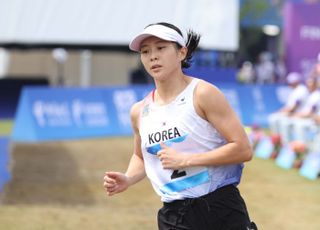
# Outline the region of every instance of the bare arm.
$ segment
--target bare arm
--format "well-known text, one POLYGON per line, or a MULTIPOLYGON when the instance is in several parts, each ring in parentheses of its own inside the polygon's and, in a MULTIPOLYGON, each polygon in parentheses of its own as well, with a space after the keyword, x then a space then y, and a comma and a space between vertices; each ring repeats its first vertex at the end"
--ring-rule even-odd
POLYGON ((144 178, 146 174, 145 173, 144 164, 141 149, 141 141, 138 128, 139 117, 139 113, 141 104, 137 103, 132 107, 131 112, 131 119, 133 128, 134 136, 134 151, 129 163, 127 170, 125 174, 120 172, 106 172, 104 177, 104 181, 103 185, 106 191, 109 196, 125 191, 128 187, 138 182, 144 178))
POLYGON ((194 97, 194 103, 197 113, 204 119, 213 125, 222 136, 226 139, 227 143, 219 148, 211 150, 207 152, 200 152, 196 154, 189 154, 178 152, 162 143, 162 149, 157 154, 165 169, 179 169, 194 166, 215 166, 239 163, 251 160, 253 152, 246 134, 239 120, 222 93, 215 87, 207 82, 201 81, 198 85, 194 97))
POLYGON ((226 139, 227 143, 220 147, 207 152, 191 155, 186 164, 190 166, 209 165, 223 165, 236 163, 240 163, 251 160, 253 153, 249 141, 241 123, 235 113, 230 106, 222 92, 207 82, 201 81, 198 86, 195 93, 195 107, 198 114, 214 126, 221 135, 226 139))
POLYGON ((139 115, 141 106, 141 102, 134 105, 131 110, 131 120, 133 128, 134 136, 134 152, 132 156, 127 170, 125 174, 129 179, 130 186, 131 185, 137 183, 145 177, 145 171, 142 153, 141 150, 141 140, 139 132, 139 115))

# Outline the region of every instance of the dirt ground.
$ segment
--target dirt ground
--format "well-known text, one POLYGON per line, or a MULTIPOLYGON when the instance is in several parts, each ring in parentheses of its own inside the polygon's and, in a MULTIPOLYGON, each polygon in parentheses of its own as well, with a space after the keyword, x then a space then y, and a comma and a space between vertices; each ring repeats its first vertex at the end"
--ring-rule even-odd
MULTIPOLYGON (((12 180, 6 185, 5 190, 1 195, 0 216, 0 229, 12 230, 71 229, 142 230, 149 230, 156 229, 156 213, 161 204, 160 200, 153 191, 148 181, 144 180, 122 194, 110 198, 105 195, 102 185, 102 178, 105 170, 117 170, 124 171, 131 155, 132 141, 131 137, 115 138, 44 143, 38 144, 11 144, 11 164, 12 180)), ((251 217, 257 224, 260 229, 303 230, 315 230, 320 229, 320 181, 310 181, 300 176, 296 170, 285 170, 278 167, 270 160, 255 158, 250 162, 246 164, 240 190, 247 203, 251 217)))

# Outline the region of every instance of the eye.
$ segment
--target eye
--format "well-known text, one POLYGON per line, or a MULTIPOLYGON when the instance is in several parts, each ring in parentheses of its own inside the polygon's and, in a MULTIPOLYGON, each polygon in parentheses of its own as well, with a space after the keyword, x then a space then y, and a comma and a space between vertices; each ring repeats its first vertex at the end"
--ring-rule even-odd
POLYGON ((148 54, 149 51, 147 49, 143 49, 139 52, 142 54, 148 54))
POLYGON ((165 48, 165 46, 160 46, 159 45, 158 50, 161 50, 165 48))

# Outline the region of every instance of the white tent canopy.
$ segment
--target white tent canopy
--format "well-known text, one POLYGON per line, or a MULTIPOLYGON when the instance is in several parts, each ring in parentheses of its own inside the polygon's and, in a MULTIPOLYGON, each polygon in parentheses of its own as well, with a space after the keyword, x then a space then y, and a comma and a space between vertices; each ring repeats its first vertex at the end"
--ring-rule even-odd
POLYGON ((131 38, 148 24, 156 22, 164 21, 172 23, 181 28, 184 32, 191 28, 202 35, 200 46, 205 49, 213 49, 231 51, 238 50, 239 36, 239 0, 164 0, 160 1, 150 0, 30 0, 0 0, 0 45, 11 44, 26 44, 30 45, 43 44, 102 45, 110 46, 114 45, 127 46, 131 38))

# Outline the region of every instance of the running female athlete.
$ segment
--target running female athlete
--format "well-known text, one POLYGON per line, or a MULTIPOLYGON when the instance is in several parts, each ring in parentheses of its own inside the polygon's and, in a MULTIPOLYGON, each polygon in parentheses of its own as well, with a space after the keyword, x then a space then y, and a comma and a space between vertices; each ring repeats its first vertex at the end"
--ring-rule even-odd
POLYGON ((186 41, 180 30, 174 25, 167 23, 156 23, 148 26, 132 40, 129 46, 131 50, 139 52, 143 66, 152 77, 155 83, 155 89, 145 98, 133 106, 131 110, 131 117, 134 134, 134 147, 133 154, 126 173, 106 171, 104 178, 104 187, 109 196, 122 192, 147 176, 151 182, 152 186, 163 202, 163 206, 158 213, 158 226, 160 230, 179 229, 205 230, 210 229, 232 229, 241 230, 256 229, 255 225, 250 220, 245 203, 241 196, 237 187, 240 181, 244 162, 251 160, 253 153, 246 134, 241 123, 222 93, 217 87, 203 80, 184 74, 183 69, 190 66, 192 55, 199 44, 200 36, 192 31, 188 31, 186 41))

